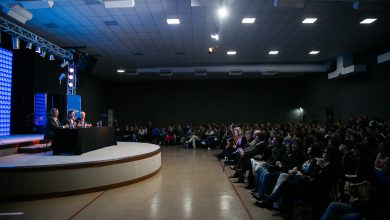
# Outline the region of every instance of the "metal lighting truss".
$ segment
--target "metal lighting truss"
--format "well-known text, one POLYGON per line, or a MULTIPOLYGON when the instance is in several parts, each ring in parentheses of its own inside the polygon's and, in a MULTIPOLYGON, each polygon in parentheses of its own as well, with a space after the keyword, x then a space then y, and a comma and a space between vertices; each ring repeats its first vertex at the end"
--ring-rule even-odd
POLYGON ((71 52, 64 49, 29 31, 7 20, 2 17, 0 17, 0 30, 5 32, 22 40, 26 42, 30 42, 32 43, 36 46, 42 48, 40 49, 54 55, 65 59, 71 61, 73 60, 73 55, 71 52))

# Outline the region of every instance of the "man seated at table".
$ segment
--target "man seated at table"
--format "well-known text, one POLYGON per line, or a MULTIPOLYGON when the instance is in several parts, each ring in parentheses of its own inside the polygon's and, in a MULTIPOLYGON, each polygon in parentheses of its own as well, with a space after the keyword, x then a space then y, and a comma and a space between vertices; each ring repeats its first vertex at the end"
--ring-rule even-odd
POLYGON ((92 127, 92 124, 88 124, 86 120, 86 114, 83 110, 80 114, 80 118, 76 119, 77 127, 80 128, 87 128, 92 127))
POLYGON ((59 114, 59 112, 57 108, 52 108, 49 116, 47 119, 45 129, 44 139, 49 140, 54 136, 54 129, 62 128, 66 128, 70 127, 68 125, 62 126, 58 118, 59 114))
POLYGON ((75 111, 73 110, 69 110, 68 113, 68 115, 66 119, 65 118, 65 123, 64 123, 67 128, 76 128, 76 124, 77 125, 74 119, 75 113, 75 111))

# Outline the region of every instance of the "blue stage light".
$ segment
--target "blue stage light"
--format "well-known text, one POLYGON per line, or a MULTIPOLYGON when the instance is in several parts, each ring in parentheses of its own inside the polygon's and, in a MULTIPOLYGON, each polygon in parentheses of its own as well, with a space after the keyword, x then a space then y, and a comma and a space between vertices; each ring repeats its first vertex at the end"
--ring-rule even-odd
POLYGON ((10 129, 11 107, 11 96, 12 76, 12 59, 13 55, 11 51, 6 50, 0 47, 0 136, 5 136, 10 135, 10 129))

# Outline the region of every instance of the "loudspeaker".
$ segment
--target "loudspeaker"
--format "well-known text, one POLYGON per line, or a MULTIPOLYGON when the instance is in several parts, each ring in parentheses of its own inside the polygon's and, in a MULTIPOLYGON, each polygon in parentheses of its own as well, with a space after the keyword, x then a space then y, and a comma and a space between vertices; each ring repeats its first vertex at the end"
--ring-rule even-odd
POLYGON ((80 57, 77 70, 79 74, 81 73, 85 73, 87 74, 91 72, 93 68, 97 61, 98 60, 94 57, 90 55, 85 55, 81 57, 80 57))

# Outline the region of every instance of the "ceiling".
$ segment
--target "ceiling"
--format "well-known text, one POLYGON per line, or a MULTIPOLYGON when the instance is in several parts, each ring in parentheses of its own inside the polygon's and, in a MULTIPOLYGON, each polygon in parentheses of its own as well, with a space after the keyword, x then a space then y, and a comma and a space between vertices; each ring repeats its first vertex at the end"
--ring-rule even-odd
MULTIPOLYGON (((116 73, 118 68, 137 69, 149 68, 169 70, 178 67, 193 67, 206 69, 211 66, 218 67, 233 65, 238 68, 242 65, 309 63, 323 63, 334 60, 341 53, 355 53, 387 41, 390 37, 390 4, 385 1, 375 0, 363 0, 356 11, 352 6, 352 0, 325 0, 321 1, 306 0, 303 8, 274 7, 273 0, 224 0, 229 9, 229 16, 220 23, 216 13, 217 5, 191 7, 191 0, 135 0, 135 8, 106 8, 97 0, 55 0, 52 8, 33 9, 29 10, 34 17, 22 26, 62 47, 76 47, 87 53, 95 56, 98 60, 92 71, 94 75, 110 81, 127 80, 181 78, 185 79, 210 78, 225 78, 256 77, 262 74, 251 73, 234 76, 225 73, 201 74, 173 72, 173 74, 147 73, 129 75, 116 73), (369 17, 377 18, 377 21, 369 25, 360 25, 359 21, 369 17), (166 18, 180 18, 180 25, 167 25, 166 18), (217 42, 210 38, 210 35, 218 26, 220 38, 217 42), (319 18, 314 24, 302 24, 302 20, 307 17, 319 18), (257 18, 253 24, 242 24, 241 20, 245 17, 257 18), (208 54, 208 47, 218 45, 214 54, 208 54), (229 50, 234 50, 238 53, 231 57, 225 53, 229 50), (271 50, 278 50, 279 54, 271 56, 267 53, 271 50), (307 54, 312 50, 319 50, 320 54, 314 55, 307 54)), ((300 73, 293 73, 285 76, 294 76, 300 73)), ((217 1, 209 0, 204 2, 212 3, 217 1)))

